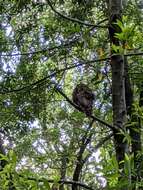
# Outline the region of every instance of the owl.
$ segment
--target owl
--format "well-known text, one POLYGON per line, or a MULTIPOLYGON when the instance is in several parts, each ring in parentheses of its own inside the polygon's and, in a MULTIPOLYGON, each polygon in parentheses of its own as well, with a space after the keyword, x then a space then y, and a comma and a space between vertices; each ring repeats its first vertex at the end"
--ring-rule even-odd
POLYGON ((95 97, 91 89, 86 85, 82 83, 80 83, 80 85, 79 83, 73 91, 72 97, 73 101, 80 109, 82 111, 88 116, 92 115, 93 102, 94 102, 95 97))

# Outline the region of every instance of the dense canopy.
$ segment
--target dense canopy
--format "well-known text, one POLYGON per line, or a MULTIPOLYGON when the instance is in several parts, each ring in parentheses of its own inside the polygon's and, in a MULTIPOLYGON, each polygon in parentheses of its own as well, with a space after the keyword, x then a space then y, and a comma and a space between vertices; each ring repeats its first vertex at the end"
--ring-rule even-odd
POLYGON ((5 190, 80 190, 84 189, 95 190, 103 189, 108 190, 114 189, 119 190, 138 190, 143 188, 143 156, 142 152, 143 102, 143 2, 136 0, 47 0, 0 0, 0 7, 0 129, 0 189, 5 190), (84 93, 78 92, 80 96, 74 102, 72 98, 74 89, 81 84, 86 86, 84 93))

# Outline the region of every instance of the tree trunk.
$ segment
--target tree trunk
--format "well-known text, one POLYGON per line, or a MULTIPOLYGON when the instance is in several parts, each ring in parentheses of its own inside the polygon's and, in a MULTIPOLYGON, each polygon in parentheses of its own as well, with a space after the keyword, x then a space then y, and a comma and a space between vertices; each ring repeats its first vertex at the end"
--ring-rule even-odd
MULTIPOLYGON (((64 153, 61 159, 61 171, 60 169, 61 180, 64 180, 66 176, 67 165, 68 161, 67 155, 67 151, 66 149, 65 154, 64 153)), ((59 190, 64 190, 64 184, 62 184, 59 186, 59 190)))
MULTIPOLYGON (((125 92, 126 97, 126 101, 127 113, 130 117, 131 121, 130 119, 131 124, 132 122, 136 123, 131 127, 129 128, 131 139, 131 154, 134 155, 134 173, 131 177, 132 183, 132 190, 135 190, 136 188, 136 183, 140 181, 143 175, 142 170, 142 158, 138 156, 138 154, 141 150, 141 123, 140 118, 136 113, 136 111, 133 104, 133 94, 131 86, 131 84, 128 72, 128 64, 126 56, 124 61, 125 65, 125 88, 126 94, 125 92)), ((140 95, 139 106, 142 107, 143 105, 143 85, 141 88, 140 95)))
MULTIPOLYGON (((118 51, 118 53, 111 50, 111 60, 112 80, 112 95, 113 115, 113 125, 116 129, 112 132, 114 132, 114 138, 116 154, 117 159, 120 171, 122 171, 123 173, 124 167, 123 162, 125 154, 127 145, 125 144, 127 143, 122 140, 124 139, 124 135, 118 132, 120 131, 116 128, 123 129, 124 129, 126 118, 126 112, 125 91, 125 75, 124 68, 125 70, 124 63, 124 57, 118 51)), ((111 45, 120 46, 120 41, 115 37, 115 33, 121 33, 120 28, 114 23, 117 23, 117 20, 121 20, 121 15, 122 7, 121 0, 109 0, 109 9, 110 14, 109 31, 110 41, 111 45)), ((120 179, 119 177, 119 180, 123 180, 122 172, 120 179)), ((125 190, 125 187, 120 188, 125 190)), ((127 186, 126 189, 127 190, 127 186)))
MULTIPOLYGON (((86 161, 87 160, 83 158, 83 155, 87 146, 91 141, 91 140, 93 133, 91 129, 92 126, 94 122, 94 120, 92 120, 85 134, 82 138, 81 141, 81 145, 79 151, 77 155, 77 162, 73 175, 73 181, 79 181, 79 178, 83 167, 86 161)), ((78 188, 79 187, 75 184, 72 185, 72 190, 77 190, 78 188)))
POLYGON ((125 71, 125 96, 126 102, 127 116, 128 114, 131 118, 132 107, 133 101, 133 94, 131 84, 129 75, 128 70, 128 62, 127 57, 124 57, 125 71))
MULTIPOLYGON (((134 156, 134 169, 135 171, 133 176, 132 177, 133 189, 131 190, 136 190, 136 184, 142 180, 143 176, 143 171, 142 173, 143 168, 142 163, 143 165, 143 156, 138 153, 141 153, 142 148, 141 144, 141 119, 139 115, 137 114, 136 113, 136 109, 135 111, 133 105, 132 107, 132 116, 131 121, 137 123, 130 129, 131 143, 132 153, 134 156)), ((143 83, 141 84, 140 93, 139 106, 140 108, 143 107, 143 83)), ((137 188, 139 189, 142 190, 142 187, 137 188)))

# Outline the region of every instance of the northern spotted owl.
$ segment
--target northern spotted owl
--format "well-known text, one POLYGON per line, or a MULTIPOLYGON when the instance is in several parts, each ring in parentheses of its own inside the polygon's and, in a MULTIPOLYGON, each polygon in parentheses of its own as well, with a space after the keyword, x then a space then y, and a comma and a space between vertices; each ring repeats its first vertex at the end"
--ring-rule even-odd
POLYGON ((73 101, 80 109, 82 111, 88 116, 92 115, 92 113, 93 103, 95 98, 93 93, 91 89, 86 85, 82 83, 80 83, 80 85, 79 83, 73 91, 72 97, 73 101))

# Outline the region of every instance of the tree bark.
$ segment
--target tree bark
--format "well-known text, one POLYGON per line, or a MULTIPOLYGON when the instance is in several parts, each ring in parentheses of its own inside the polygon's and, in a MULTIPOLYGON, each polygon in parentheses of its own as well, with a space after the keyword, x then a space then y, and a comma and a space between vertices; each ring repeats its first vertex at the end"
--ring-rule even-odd
MULTIPOLYGON (((124 73, 124 64, 123 57, 120 55, 115 55, 111 57, 112 76, 112 96, 113 114, 113 126, 120 128, 118 129, 123 129, 125 124, 126 111, 125 100, 125 92, 124 73)), ((124 156, 126 149, 126 143, 123 142, 124 136, 124 135, 119 133, 119 131, 115 129, 113 132, 114 132, 114 138, 116 153, 117 160, 119 164, 119 168, 121 166, 120 162, 124 160, 124 156)), ((124 169, 122 165, 120 169, 124 169)))
POLYGON ((127 151, 128 146, 126 141, 123 139, 125 138, 124 134, 119 131, 124 131, 125 133, 126 114, 127 116, 126 109, 125 88, 125 73, 124 56, 120 53, 122 52, 116 52, 112 49, 112 45, 117 46, 121 46, 121 43, 117 37, 116 39, 116 33, 120 33, 122 31, 121 30, 117 24, 114 24, 119 20, 121 20, 122 5, 122 1, 120 0, 109 0, 109 10, 110 14, 109 21, 109 34, 111 46, 111 61, 112 81, 112 99, 113 119, 113 126, 115 129, 113 130, 114 136, 114 141, 116 156, 118 164, 120 175, 118 178, 118 189, 123 190, 124 190, 128 189, 127 185, 128 181, 127 181, 129 176, 125 177, 124 170, 124 160, 125 154, 127 151))
MULTIPOLYGON (((116 128, 125 130, 124 125, 125 127, 126 117, 126 111, 125 90, 125 72, 124 59, 123 55, 120 54, 120 52, 114 52, 111 48, 111 61, 112 81, 112 96, 113 116, 113 126, 117 129, 113 130, 114 136, 115 149, 116 151, 116 156, 118 163, 120 171, 122 171, 121 176, 118 180, 123 180, 123 173, 124 167, 123 162, 126 150, 127 144, 124 140, 124 135, 120 133, 118 129, 116 128)), ((116 33, 121 33, 120 28, 114 23, 117 23, 117 20, 121 20, 122 5, 122 1, 120 0, 109 0, 109 13, 110 11, 109 20, 109 31, 110 41, 111 45, 120 46, 120 41, 115 36, 116 33)), ((126 188, 125 187, 121 187, 122 190, 126 188)))
POLYGON ((125 71, 125 96, 126 102, 127 116, 128 114, 131 118, 132 107, 133 101, 133 93, 131 85, 131 83, 128 71, 128 62, 127 57, 124 57, 125 71))

